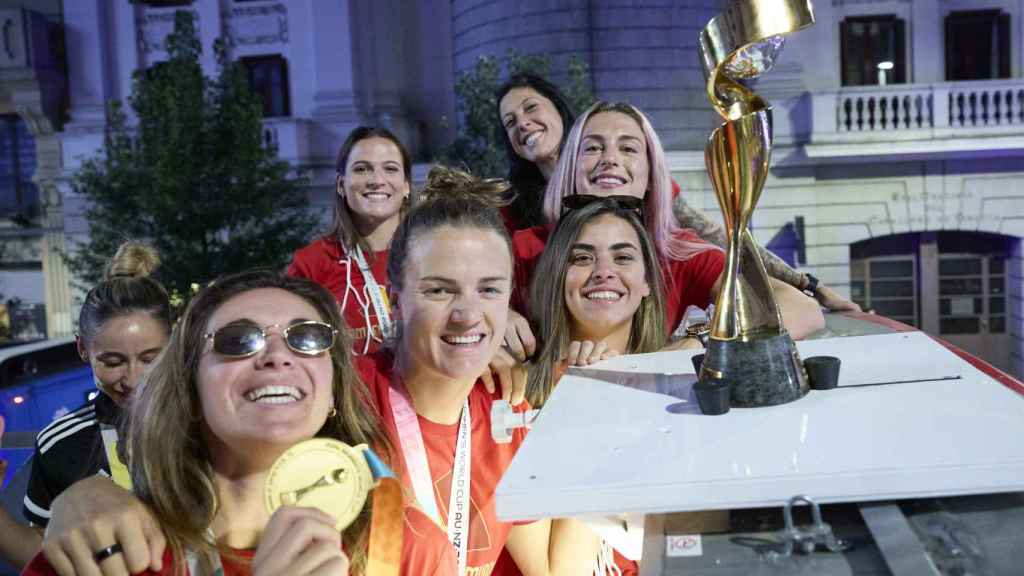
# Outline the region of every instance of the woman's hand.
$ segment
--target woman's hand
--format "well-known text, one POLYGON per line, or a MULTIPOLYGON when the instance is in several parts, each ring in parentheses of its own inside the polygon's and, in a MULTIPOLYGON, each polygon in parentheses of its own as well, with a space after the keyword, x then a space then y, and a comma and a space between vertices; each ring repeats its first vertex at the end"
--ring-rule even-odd
POLYGON ((609 348, 606 342, 602 341, 598 342, 588 341, 572 341, 569 346, 568 353, 564 360, 569 366, 585 366, 610 358, 615 357, 620 355, 619 351, 609 348))
POLYGON ((830 288, 826 286, 819 284, 815 292, 815 299, 823 306, 829 310, 834 312, 845 311, 861 312, 862 310, 858 304, 841 296, 830 288))
POLYGON ((504 340, 504 348, 521 363, 525 363, 535 353, 536 341, 528 320, 513 309, 509 309, 509 313, 504 340))
POLYGON ((158 524, 149 511, 137 498, 106 477, 94 476, 77 482, 58 496, 51 507, 52 515, 43 540, 43 552, 50 565, 62 576, 126 575, 146 570, 161 571, 166 539, 158 524), (94 556, 97 552, 115 544, 120 546, 121 550, 97 563, 94 556))
POLYGON ((503 344, 492 359, 487 369, 480 376, 488 392, 494 393, 497 388, 495 377, 500 381, 502 398, 516 406, 524 400, 528 374, 525 362, 535 353, 536 341, 527 319, 514 310, 510 309, 503 344))
POLYGON ((524 401, 528 375, 528 371, 525 364, 512 356, 504 347, 498 349, 481 378, 488 392, 494 393, 498 385, 495 381, 495 376, 500 383, 502 398, 514 406, 524 401))
POLYGON ((349 560, 342 550, 341 535, 335 528, 336 519, 318 509, 306 507, 284 506, 277 509, 268 522, 252 562, 252 576, 274 576, 285 574, 299 576, 306 575, 339 576, 348 574, 349 560))

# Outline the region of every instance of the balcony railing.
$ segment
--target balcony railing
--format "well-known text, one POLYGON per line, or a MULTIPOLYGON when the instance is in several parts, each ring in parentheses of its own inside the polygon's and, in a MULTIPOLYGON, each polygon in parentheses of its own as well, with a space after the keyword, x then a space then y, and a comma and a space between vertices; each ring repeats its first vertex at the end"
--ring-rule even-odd
POLYGON ((987 149, 1006 146, 1019 147, 998 137, 1010 137, 1017 141, 1024 133, 1024 79, 998 80, 899 85, 850 87, 834 92, 816 92, 812 98, 814 130, 807 152, 809 156, 851 155, 885 153, 906 153, 987 149), (894 144, 888 151, 880 148, 881 144, 894 144))

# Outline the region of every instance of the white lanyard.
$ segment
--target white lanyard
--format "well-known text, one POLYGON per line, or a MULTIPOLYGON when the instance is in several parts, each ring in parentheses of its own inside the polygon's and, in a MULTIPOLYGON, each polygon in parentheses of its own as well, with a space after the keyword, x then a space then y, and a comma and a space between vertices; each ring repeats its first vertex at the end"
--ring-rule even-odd
MULTIPOLYGON (((418 418, 407 395, 393 386, 388 389, 400 445, 417 500, 424 512, 441 526, 440 515, 434 495, 433 484, 418 418)), ((468 551, 471 463, 470 451, 471 441, 471 425, 468 399, 464 403, 457 437, 449 500, 447 524, 448 537, 454 548, 458 562, 458 572, 459 576, 465 575, 468 551)))
MULTIPOLYGON (((376 280, 366 260, 360 247, 356 244, 355 258, 362 274, 364 278, 364 282, 371 302, 376 314, 378 324, 384 339, 390 338, 391 334, 392 324, 387 303, 385 301, 385 295, 376 280)), ((372 327, 369 322, 367 323, 368 337, 372 327)))

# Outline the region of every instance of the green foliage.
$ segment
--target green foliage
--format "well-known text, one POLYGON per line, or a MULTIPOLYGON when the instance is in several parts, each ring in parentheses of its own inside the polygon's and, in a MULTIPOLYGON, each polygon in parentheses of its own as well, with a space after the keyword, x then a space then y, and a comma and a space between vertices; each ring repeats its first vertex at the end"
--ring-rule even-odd
MULTIPOLYGON (((551 60, 549 56, 542 54, 521 54, 511 48, 506 54, 503 64, 494 56, 482 56, 473 68, 460 74, 455 83, 455 90, 460 121, 458 135, 451 145, 441 153, 438 161, 468 170, 474 174, 486 177, 503 177, 507 172, 505 148, 501 140, 506 137, 498 121, 497 103, 494 97, 495 92, 505 77, 522 72, 529 72, 550 79, 551 60), (502 67, 507 75, 502 76, 502 67)), ((594 102, 595 98, 591 88, 589 70, 586 63, 573 56, 568 62, 566 83, 560 86, 574 112, 579 113, 594 102)))
POLYGON ((193 282, 205 283, 219 275, 259 266, 284 268, 292 252, 305 243, 318 221, 308 210, 303 190, 308 181, 287 162, 277 159, 275 150, 262 145, 261 101, 249 91, 242 69, 230 60, 221 41, 213 45, 220 69, 215 79, 203 75, 199 60, 201 48, 190 12, 178 11, 173 32, 167 39, 168 61, 135 73, 130 101, 138 125, 129 126, 122 104, 114 102, 110 107, 103 152, 84 163, 71 182, 74 190, 88 201, 86 212, 90 238, 67 258, 77 277, 91 284, 102 279, 103 264, 126 238, 144 240, 157 248, 163 262, 156 275, 172 293, 187 295, 193 282))

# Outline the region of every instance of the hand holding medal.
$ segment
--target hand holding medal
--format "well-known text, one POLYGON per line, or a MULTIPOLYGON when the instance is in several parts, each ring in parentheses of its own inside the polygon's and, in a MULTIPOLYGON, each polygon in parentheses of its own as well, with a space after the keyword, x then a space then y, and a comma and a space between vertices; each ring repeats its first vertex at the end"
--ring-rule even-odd
POLYGON ((374 490, 368 560, 366 572, 368 576, 397 575, 401 554, 403 530, 403 509, 401 489, 391 472, 365 444, 353 447, 336 440, 325 438, 314 438, 295 445, 279 457, 268 473, 264 489, 264 502, 268 512, 273 513, 282 506, 312 507, 321 510, 336 520, 335 527, 341 533, 357 518, 364 506, 370 490, 374 490))

